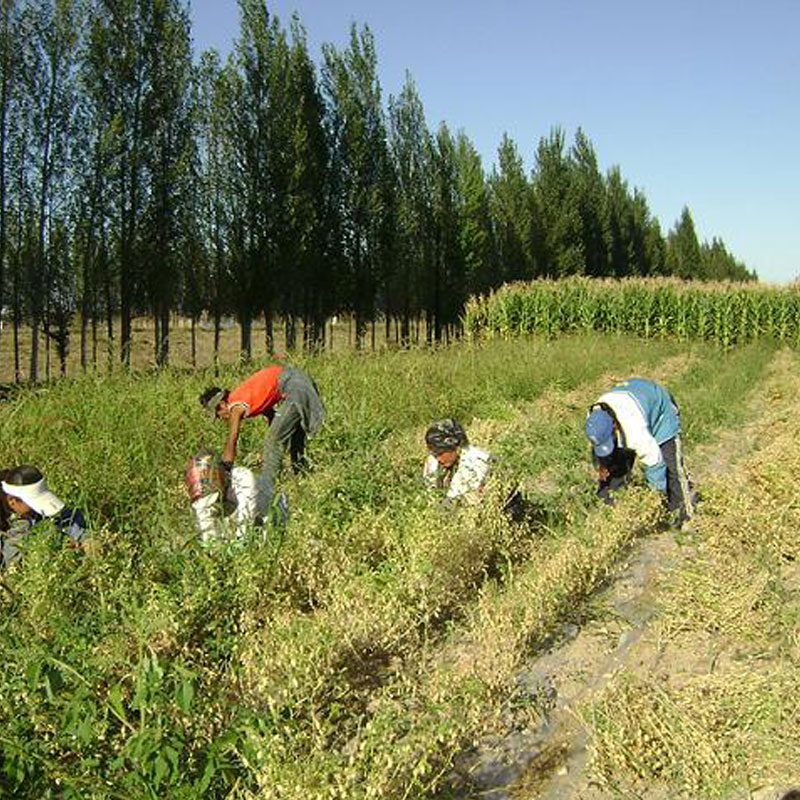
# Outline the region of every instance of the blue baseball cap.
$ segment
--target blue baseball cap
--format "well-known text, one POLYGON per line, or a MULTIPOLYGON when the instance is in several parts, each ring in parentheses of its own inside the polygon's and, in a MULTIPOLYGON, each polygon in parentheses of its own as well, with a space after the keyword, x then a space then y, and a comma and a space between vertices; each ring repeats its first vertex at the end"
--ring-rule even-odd
POLYGON ((602 409, 595 409, 589 413, 586 420, 585 427, 585 432, 587 437, 593 445, 595 455, 601 458, 608 456, 614 451, 615 447, 613 424, 613 420, 610 414, 602 409))

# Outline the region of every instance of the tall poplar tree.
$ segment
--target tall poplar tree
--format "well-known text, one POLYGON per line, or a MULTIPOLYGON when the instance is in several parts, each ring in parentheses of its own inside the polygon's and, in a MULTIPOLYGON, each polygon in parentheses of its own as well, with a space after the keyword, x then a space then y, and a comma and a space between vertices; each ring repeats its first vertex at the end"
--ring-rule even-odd
POLYGON ((582 251, 584 261, 582 271, 591 276, 601 276, 609 274, 608 252, 604 235, 605 186, 598 167, 596 154, 592 145, 585 133, 579 128, 576 133, 575 140, 570 152, 570 162, 572 175, 570 189, 570 205, 576 209, 580 219, 581 227, 582 251))
POLYGON ((308 54, 305 30, 295 16, 291 25, 291 47, 289 57, 289 96, 293 110, 291 117, 290 177, 288 190, 289 224, 285 255, 291 266, 291 285, 293 290, 289 297, 288 314, 302 316, 304 327, 304 347, 319 349, 325 345, 325 320, 334 310, 334 293, 338 258, 335 243, 337 203, 330 177, 330 158, 324 117, 325 109, 314 65, 308 54))
POLYGON ((667 236, 666 259, 666 269, 669 274, 685 279, 706 277, 702 274, 702 261, 700 247, 697 237, 692 216, 688 208, 684 206, 679 219, 667 236))
POLYGON ((565 155, 565 139, 563 130, 555 127, 548 136, 540 139, 537 149, 533 178, 534 194, 541 217, 542 274, 552 277, 560 277, 583 273, 585 263, 583 249, 582 222, 571 188, 573 175, 570 164, 565 155))
POLYGON ((441 123, 437 132, 432 159, 433 252, 432 264, 426 308, 428 320, 428 341, 442 342, 449 328, 455 324, 466 297, 465 266, 461 246, 460 225, 460 206, 458 188, 458 170, 455 141, 446 124, 441 123))
POLYGON ((375 318, 377 293, 386 270, 391 249, 393 184, 377 70, 377 59, 373 36, 367 26, 360 32, 352 25, 349 48, 340 53, 330 43, 323 46, 324 63, 323 76, 332 140, 334 179, 338 189, 342 216, 342 250, 348 278, 347 289, 355 319, 357 348, 363 346, 367 323, 375 318))
MULTIPOLYGON (((148 147, 145 108, 151 88, 147 42, 148 9, 157 0, 94 0, 91 23, 90 41, 84 61, 86 86, 89 93, 94 128, 108 154, 108 162, 102 174, 103 215, 110 219, 110 240, 107 244, 105 295, 109 302, 117 292, 120 317, 120 359, 125 366, 130 366, 132 323, 133 313, 143 305, 144 279, 142 266, 144 262, 143 232, 147 185, 146 160, 148 147), (111 268, 115 273, 112 286, 111 268)), ((110 326, 112 309, 108 309, 110 326)))
POLYGON ((30 58, 26 75, 27 88, 32 108, 33 133, 30 165, 36 197, 32 212, 35 216, 36 240, 36 256, 31 262, 27 285, 29 294, 31 331, 30 380, 37 381, 39 369, 39 336, 42 325, 46 336, 49 332, 50 291, 57 287, 57 282, 49 280, 48 235, 56 214, 65 214, 68 195, 70 148, 72 140, 75 103, 75 68, 81 7, 77 0, 35 0, 27 9, 31 32, 30 58))
POLYGON ((485 293, 491 288, 497 276, 498 262, 495 256, 496 248, 492 228, 490 193, 480 156, 472 142, 462 130, 456 137, 456 155, 458 174, 460 252, 464 260, 467 293, 485 293))
POLYGON ((499 169, 494 170, 490 178, 493 223, 495 227, 495 239, 499 262, 497 279, 505 281, 529 279, 535 275, 531 237, 533 224, 530 187, 525 176, 521 158, 516 143, 505 133, 497 153, 499 169))
MULTIPOLYGON (((18 8, 16 0, 0 0, 0 315, 6 310, 6 281, 9 252, 8 242, 9 236, 11 165, 10 153, 14 131, 12 127, 15 116, 13 105, 19 101, 20 59, 19 54, 24 46, 20 29, 18 8)), ((0 336, 2 336, 2 324, 0 324, 0 336)))
POLYGON ((396 182, 396 252, 395 265, 386 287, 388 313, 399 319, 399 340, 404 347, 410 344, 412 319, 419 313, 421 306, 421 285, 432 258, 431 230, 432 150, 430 133, 427 127, 423 106, 411 76, 407 73, 403 89, 397 98, 389 97, 389 144, 396 182))
POLYGON ((192 174, 193 124, 190 102, 192 70, 190 26, 187 9, 177 0, 159 0, 148 6, 144 26, 149 88, 143 106, 143 129, 146 146, 143 153, 146 178, 145 223, 142 240, 147 265, 145 276, 154 325, 154 355, 157 366, 166 365, 169 355, 170 314, 178 306, 179 290, 185 270, 192 270, 192 264, 184 264, 188 253, 185 209, 195 188, 190 185, 192 174))
POLYGON ((240 36, 235 45, 235 69, 230 65, 227 73, 233 105, 228 132, 232 142, 236 173, 232 187, 241 199, 232 234, 232 294, 241 331, 240 351, 248 360, 252 355, 252 322, 272 286, 274 258, 272 232, 273 197, 271 191, 272 158, 276 155, 271 147, 272 111, 270 89, 270 74, 274 48, 274 29, 264 0, 239 0, 240 16, 240 36))

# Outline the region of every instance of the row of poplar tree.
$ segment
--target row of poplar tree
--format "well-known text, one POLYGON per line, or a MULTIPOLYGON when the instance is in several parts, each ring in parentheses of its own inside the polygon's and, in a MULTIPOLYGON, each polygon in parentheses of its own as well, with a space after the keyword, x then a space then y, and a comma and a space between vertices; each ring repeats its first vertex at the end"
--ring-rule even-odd
POLYGON ((339 312, 352 315, 359 344, 375 319, 394 320, 400 343, 408 342, 423 319, 422 336, 433 342, 453 333, 466 297, 512 280, 580 274, 603 276, 654 275, 744 280, 755 277, 717 241, 699 244, 688 208, 665 237, 641 190, 631 190, 617 167, 602 175, 591 142, 580 129, 568 147, 563 130, 554 129, 539 141, 533 169, 527 174, 515 143, 506 136, 488 173, 466 132, 452 133, 444 122, 431 132, 412 79, 383 106, 374 40, 368 28, 352 26, 347 48, 323 45, 319 67, 310 57, 304 28, 296 17, 286 30, 262 0, 240 0, 240 33, 225 61, 213 50, 194 55, 188 3, 183 0, 0 0, 0 308, 16 332, 23 323, 32 330, 28 375, 35 380, 40 369, 40 341, 54 341, 64 367, 74 321, 81 320, 81 359, 85 367, 100 326, 118 343, 117 357, 129 364, 133 316, 144 314, 153 320, 156 362, 168 363, 171 315, 207 316, 217 323, 230 314, 240 323, 242 352, 251 351, 253 320, 264 319, 268 348, 278 319, 286 326, 287 345, 324 346, 326 319, 339 312))

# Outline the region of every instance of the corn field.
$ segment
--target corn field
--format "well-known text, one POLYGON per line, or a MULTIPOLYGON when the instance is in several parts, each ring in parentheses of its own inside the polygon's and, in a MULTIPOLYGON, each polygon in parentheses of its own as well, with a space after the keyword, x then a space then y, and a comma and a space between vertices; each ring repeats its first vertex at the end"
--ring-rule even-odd
POLYGON ((552 337, 565 333, 596 331, 606 333, 631 334, 649 338, 675 338, 681 341, 705 340, 727 347, 765 337, 795 347, 800 346, 800 288, 726 283, 695 283, 663 278, 651 279, 602 280, 582 278, 509 284, 486 296, 470 298, 465 309, 465 331, 472 335, 510 335, 534 333, 552 337))

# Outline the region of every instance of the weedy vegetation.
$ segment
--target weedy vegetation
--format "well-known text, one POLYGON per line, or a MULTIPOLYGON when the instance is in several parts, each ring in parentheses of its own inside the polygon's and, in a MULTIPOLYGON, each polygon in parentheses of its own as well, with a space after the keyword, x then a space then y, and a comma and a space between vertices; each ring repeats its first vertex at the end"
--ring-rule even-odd
MULTIPOLYGON (((329 416, 310 449, 314 470, 302 478, 283 475, 292 506, 287 530, 268 526, 245 542, 200 547, 182 485, 182 465, 201 445, 221 445, 225 430, 204 418, 196 397, 212 376, 165 371, 157 375, 80 378, 25 390, 4 403, 0 427, 1 464, 33 463, 43 467, 53 488, 92 520, 93 541, 86 553, 64 548, 53 533, 30 540, 21 566, 2 575, 0 637, 0 797, 97 800, 101 798, 442 798, 453 794, 455 756, 499 722, 519 668, 609 575, 634 538, 654 531, 661 517, 655 494, 636 487, 613 509, 596 505, 582 424, 587 405, 613 381, 638 373, 666 381, 682 404, 688 444, 713 440, 720 429, 744 421, 749 392, 760 383, 774 355, 768 342, 725 351, 713 345, 580 334, 550 342, 546 337, 483 340, 439 350, 307 357, 300 364, 318 380, 329 416), (473 441, 498 457, 490 495, 481 507, 446 510, 420 486, 424 428, 431 420, 449 415, 462 419, 473 441), (512 525, 499 509, 512 485, 519 485, 540 511, 528 525, 512 525)), ((264 426, 249 421, 239 442, 244 464, 256 467, 264 426)), ((232 384, 247 373, 231 367, 221 382, 232 384)))

